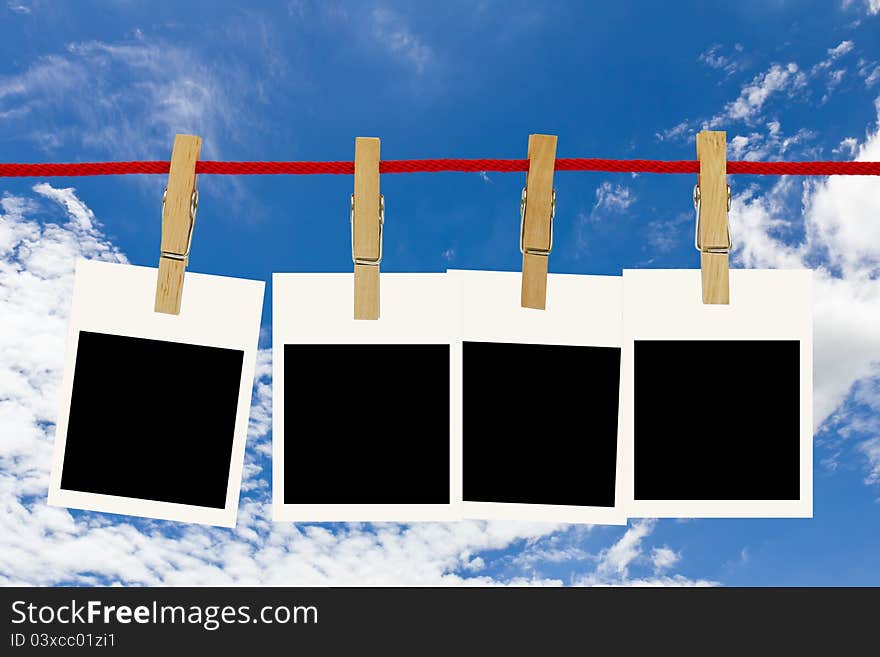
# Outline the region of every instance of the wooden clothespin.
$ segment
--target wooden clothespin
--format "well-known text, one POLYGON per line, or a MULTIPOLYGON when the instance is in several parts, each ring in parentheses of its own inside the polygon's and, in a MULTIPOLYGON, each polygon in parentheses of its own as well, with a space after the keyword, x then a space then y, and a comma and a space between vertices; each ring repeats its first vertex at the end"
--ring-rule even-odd
POLYGON ((197 136, 177 134, 175 138, 171 159, 168 182, 163 199, 162 232, 155 303, 155 312, 176 315, 180 313, 184 276, 190 250, 198 201, 195 167, 200 154, 201 138, 197 136))
POLYGON ((382 254, 384 215, 384 198, 380 193, 379 178, 380 140, 376 138, 356 137, 354 168, 354 192, 351 198, 351 217, 352 257, 354 265, 354 319, 377 320, 380 313, 380 281, 379 272, 382 254))
POLYGON ((553 241, 553 219, 555 214, 556 198, 553 182, 556 154, 557 136, 534 134, 529 137, 528 155, 529 163, 526 184, 521 196, 521 209, 520 249, 523 255, 521 305, 526 308, 545 309, 548 263, 553 241))
POLYGON ((700 164, 698 182, 694 189, 694 201, 696 216, 695 247, 701 252, 702 298, 704 304, 729 304, 729 253, 731 245, 728 218, 731 197, 726 175, 726 133, 722 131, 700 131, 697 136, 697 154, 700 164))

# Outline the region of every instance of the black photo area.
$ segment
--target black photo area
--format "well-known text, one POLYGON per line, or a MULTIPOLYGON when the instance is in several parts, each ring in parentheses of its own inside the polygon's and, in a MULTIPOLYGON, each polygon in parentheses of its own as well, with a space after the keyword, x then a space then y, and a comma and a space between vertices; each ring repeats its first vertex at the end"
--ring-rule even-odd
POLYGON ((424 344, 387 345, 383 344, 289 344, 284 346, 284 504, 450 504, 450 345, 424 344))
POLYGON ((61 481, 61 489, 221 509, 225 507, 243 358, 243 351, 81 331, 79 335, 70 412, 61 481))
POLYGON ((799 500, 800 368, 799 341, 634 341, 634 493, 637 500, 799 500))
POLYGON ((620 348, 500 343, 465 342, 463 346, 463 496, 465 501, 557 505, 614 507, 615 491, 620 365, 620 348), (527 405, 522 402, 526 393, 530 399, 527 405), (524 381, 534 383, 525 390, 524 381))

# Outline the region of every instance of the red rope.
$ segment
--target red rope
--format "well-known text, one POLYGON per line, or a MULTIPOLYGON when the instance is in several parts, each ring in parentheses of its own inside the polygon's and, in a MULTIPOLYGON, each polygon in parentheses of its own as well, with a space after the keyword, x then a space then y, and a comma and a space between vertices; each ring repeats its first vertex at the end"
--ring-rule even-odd
MULTIPOLYGON (((140 174, 168 174, 169 161, 130 161, 124 162, 0 164, 0 177, 35 177, 140 174)), ((768 162, 728 161, 727 169, 728 174, 779 175, 880 175, 880 162, 768 162)), ((353 162, 252 162, 198 161, 196 167, 196 173, 229 175, 316 174, 353 174, 353 162)), ((380 172, 385 174, 447 171, 468 172, 523 172, 528 170, 528 159, 423 159, 419 160, 384 160, 380 162, 380 172)), ((593 171, 631 173, 678 173, 693 174, 699 172, 699 162, 695 160, 663 161, 659 160, 623 160, 588 158, 557 158, 555 168, 559 171, 593 171)))

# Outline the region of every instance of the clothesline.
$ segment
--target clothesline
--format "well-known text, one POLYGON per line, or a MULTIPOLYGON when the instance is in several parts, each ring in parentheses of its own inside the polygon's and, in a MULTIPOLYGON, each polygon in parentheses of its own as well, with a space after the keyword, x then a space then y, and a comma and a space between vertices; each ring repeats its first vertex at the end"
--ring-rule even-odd
MULTIPOLYGON (((123 161, 119 162, 30 163, 0 163, 0 177, 54 177, 147 174, 169 174, 170 161, 123 161)), ((201 160, 196 163, 196 173, 222 175, 309 175, 322 174, 353 175, 354 163, 350 161, 221 161, 201 160)), ((842 175, 880 175, 880 162, 823 161, 782 162, 727 161, 727 174, 766 175, 806 175, 813 176, 842 175)), ((529 165, 529 159, 412 159, 408 160, 384 160, 380 162, 380 174, 433 172, 526 172, 529 165)), ((699 160, 678 160, 672 161, 636 159, 556 158, 555 171, 586 171, 632 173, 663 173, 694 174, 699 172, 699 160)))

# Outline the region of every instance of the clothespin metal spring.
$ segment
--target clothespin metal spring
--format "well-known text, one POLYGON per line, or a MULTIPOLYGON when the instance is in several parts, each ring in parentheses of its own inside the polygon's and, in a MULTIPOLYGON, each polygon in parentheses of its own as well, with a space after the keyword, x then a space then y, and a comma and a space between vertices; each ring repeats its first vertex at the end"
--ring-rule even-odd
MULTIPOLYGON (((696 214, 695 231, 695 237, 694 244, 697 251, 708 253, 723 254, 729 254, 732 244, 732 240, 730 235, 729 220, 727 233, 728 237, 728 242, 726 246, 720 247, 709 247, 704 250, 701 245, 700 234, 700 216, 701 194, 699 184, 695 184, 693 191, 693 202, 696 214)), ((732 195, 729 183, 727 186, 727 210, 730 211, 732 200, 732 195)))
MULTIPOLYGON (((160 257, 180 261, 186 263, 190 254, 195 221, 198 207, 199 197, 198 189, 194 189, 191 196, 190 211, 190 220, 185 252, 179 253, 168 251, 160 251, 160 257)), ((164 215, 168 191, 166 186, 163 193, 162 206, 162 214, 164 215)))
POLYGON ((556 212, 556 189, 552 190, 550 210, 550 225, 548 249, 525 248, 525 221, 527 202, 527 188, 523 187, 521 195, 520 214, 521 218, 520 235, 520 242, 519 246, 521 254, 536 255, 548 257, 552 251, 554 234, 553 223, 556 212))
POLYGON ((377 266, 381 263, 383 255, 383 231, 385 216, 385 206, 384 195, 380 194, 379 199, 378 254, 376 258, 360 258, 356 256, 355 249, 355 231, 354 227, 355 205, 355 195, 351 194, 350 220, 352 243, 352 260, 355 265, 377 266))

